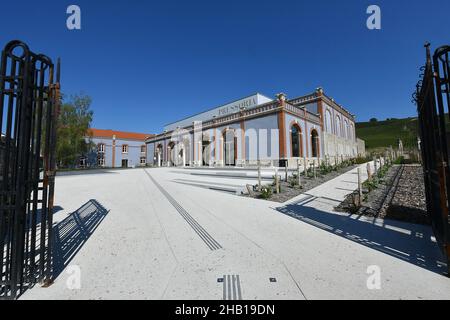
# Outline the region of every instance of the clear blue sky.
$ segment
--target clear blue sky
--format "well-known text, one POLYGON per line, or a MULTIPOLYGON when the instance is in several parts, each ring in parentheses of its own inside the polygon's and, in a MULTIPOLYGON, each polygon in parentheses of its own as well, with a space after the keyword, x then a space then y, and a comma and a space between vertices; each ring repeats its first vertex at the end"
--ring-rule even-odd
POLYGON ((62 58, 62 87, 65 94, 83 92, 93 97, 94 127, 143 132, 160 132, 164 124, 256 92, 260 92, 271 97, 281 91, 292 97, 309 93, 319 86, 355 114, 360 122, 372 118, 415 116, 415 109, 410 100, 424 57, 423 43, 429 40, 434 47, 450 43, 450 0, 348 0, 246 1, 242 0, 208 1, 81 0, 29 1, 2 1, 0 16, 0 45, 17 38, 27 42, 34 51, 62 58), (71 4, 80 5, 82 13, 82 31, 69 31, 66 27, 66 7, 71 4), (366 10, 369 4, 378 4, 382 11, 382 28, 379 32, 366 29, 366 10))

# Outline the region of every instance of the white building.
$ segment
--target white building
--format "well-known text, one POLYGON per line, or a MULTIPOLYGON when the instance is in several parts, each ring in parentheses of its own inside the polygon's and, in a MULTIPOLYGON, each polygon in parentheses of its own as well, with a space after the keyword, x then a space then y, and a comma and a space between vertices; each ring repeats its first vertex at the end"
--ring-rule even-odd
POLYGON ((358 156, 354 116, 343 107, 325 94, 319 87, 314 93, 288 100, 284 94, 279 94, 275 100, 258 93, 166 125, 163 132, 146 140, 148 164, 158 166, 240 166, 255 165, 258 161, 276 166, 283 165, 287 159, 289 166, 296 166, 298 161, 321 161, 329 157, 348 158, 358 156))

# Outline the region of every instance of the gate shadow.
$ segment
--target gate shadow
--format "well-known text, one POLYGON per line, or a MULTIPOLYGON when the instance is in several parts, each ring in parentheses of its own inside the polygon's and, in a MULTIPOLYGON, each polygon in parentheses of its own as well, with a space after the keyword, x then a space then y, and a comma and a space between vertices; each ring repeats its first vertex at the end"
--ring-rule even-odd
POLYGON ((58 223, 54 226, 53 263, 53 276, 55 280, 79 251, 97 228, 109 212, 109 211, 100 204, 97 200, 91 199, 63 220, 58 223))
POLYGON ((446 274, 447 270, 445 260, 436 242, 431 240, 433 233, 431 227, 422 225, 411 224, 392 220, 382 220, 358 216, 342 215, 319 210, 305 205, 321 198, 313 198, 306 202, 292 203, 274 209, 291 217, 354 242, 371 248, 428 270, 442 275, 446 274))

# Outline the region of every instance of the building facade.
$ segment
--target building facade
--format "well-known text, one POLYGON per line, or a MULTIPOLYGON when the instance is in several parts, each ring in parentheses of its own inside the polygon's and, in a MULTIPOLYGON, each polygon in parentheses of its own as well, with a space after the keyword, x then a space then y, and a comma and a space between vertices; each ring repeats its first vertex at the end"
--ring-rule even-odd
POLYGON ((147 162, 147 147, 145 143, 146 139, 153 136, 149 134, 137 133, 91 128, 89 131, 86 139, 91 142, 93 147, 91 151, 80 160, 80 167, 106 167, 110 168, 127 167, 132 167, 145 166, 147 162))
POLYGON ((319 162, 331 157, 342 158, 356 157, 358 152, 355 131, 355 117, 319 88, 311 94, 288 100, 284 94, 279 94, 276 99, 271 99, 259 93, 175 122, 165 126, 164 132, 146 140, 148 165, 157 166, 251 166, 260 163, 276 166, 283 166, 286 161, 290 167, 296 166, 298 161, 319 162))

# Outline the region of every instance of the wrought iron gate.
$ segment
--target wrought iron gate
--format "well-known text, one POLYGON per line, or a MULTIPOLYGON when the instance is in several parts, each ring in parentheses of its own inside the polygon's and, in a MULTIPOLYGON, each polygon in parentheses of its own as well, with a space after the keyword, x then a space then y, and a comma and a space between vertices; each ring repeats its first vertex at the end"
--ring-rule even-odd
POLYGON ((56 119, 59 108, 59 60, 54 83, 54 65, 49 57, 31 52, 25 42, 13 41, 6 45, 2 52, 0 66, 0 127, 1 131, 0 154, 0 298, 15 299, 25 289, 38 282, 44 285, 50 284, 52 280, 52 241, 52 212, 53 208, 56 136, 56 119))
POLYGON ((447 269, 450 276, 450 224, 449 209, 450 191, 449 152, 450 115, 449 111, 450 103, 450 69, 449 58, 450 46, 444 46, 437 49, 431 58, 430 45, 426 44, 426 64, 422 69, 423 73, 422 78, 417 85, 414 100, 417 104, 422 157, 423 161, 427 210, 430 217, 436 239, 447 260, 447 269))

